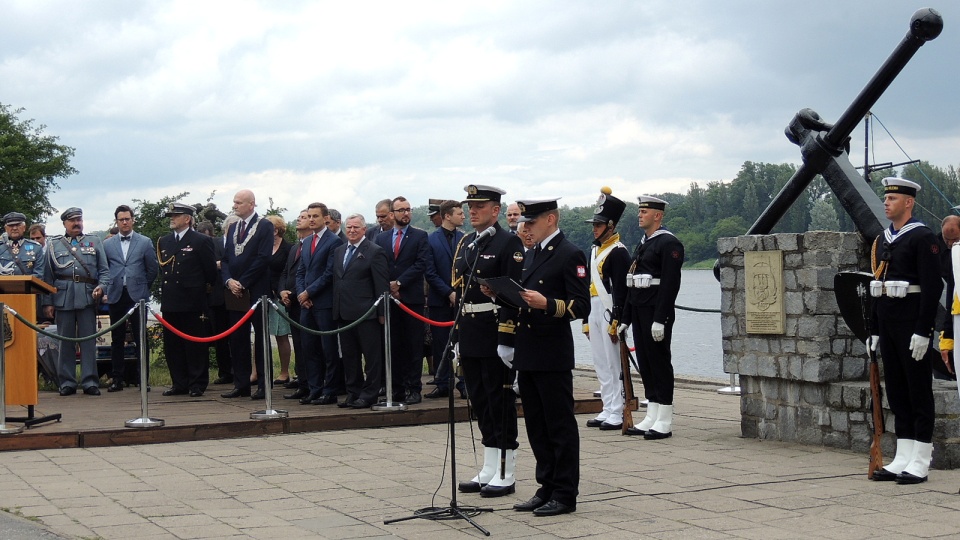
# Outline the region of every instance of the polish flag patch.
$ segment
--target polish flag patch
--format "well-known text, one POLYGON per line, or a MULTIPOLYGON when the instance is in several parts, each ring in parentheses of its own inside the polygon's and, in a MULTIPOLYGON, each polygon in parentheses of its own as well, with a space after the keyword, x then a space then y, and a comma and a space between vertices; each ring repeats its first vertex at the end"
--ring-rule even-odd
POLYGON ((579 278, 583 278, 586 277, 586 270, 585 266, 577 266, 577 274, 579 278))

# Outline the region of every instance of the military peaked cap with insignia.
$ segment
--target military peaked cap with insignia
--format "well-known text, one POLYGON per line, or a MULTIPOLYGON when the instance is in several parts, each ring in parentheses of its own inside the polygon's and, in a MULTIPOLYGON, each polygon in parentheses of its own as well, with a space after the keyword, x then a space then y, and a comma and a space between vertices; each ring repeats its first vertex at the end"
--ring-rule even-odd
POLYGON ((638 199, 639 208, 644 209, 644 208, 657 210, 664 211, 666 207, 669 203, 661 199, 655 197, 649 196, 639 196, 638 199))
POLYGON ((3 216, 3 225, 12 225, 24 223, 26 222, 26 217, 24 214, 17 212, 10 212, 3 216))
POLYGON ((462 203, 492 201, 497 203, 501 202, 501 196, 506 193, 504 190, 491 186, 471 184, 463 187, 467 194, 467 198, 462 203))
POLYGON ((428 199, 428 211, 427 215, 432 217, 438 213, 441 205, 444 201, 444 199, 428 199))
POLYGON ((520 210, 521 215, 518 222, 526 222, 534 220, 543 213, 559 208, 557 202, 558 198, 552 199, 528 200, 518 200, 517 204, 520 210))
POLYGON ((592 219, 585 220, 586 223, 602 223, 612 225, 618 223, 625 209, 625 203, 621 200, 612 196, 612 192, 611 188, 605 186, 601 188, 601 194, 597 202, 597 206, 594 211, 594 215, 592 219))
POLYGON ((82 217, 82 210, 77 207, 70 207, 64 211, 61 215, 61 220, 64 221, 70 220, 75 218, 82 217))
POLYGON ((901 194, 915 197, 922 187, 920 185, 912 181, 896 177, 887 177, 882 180, 882 182, 885 187, 884 194, 901 194))
POLYGON ((195 208, 191 205, 180 203, 170 203, 165 214, 166 217, 170 217, 174 215, 179 215, 186 214, 191 216, 195 216, 195 208))

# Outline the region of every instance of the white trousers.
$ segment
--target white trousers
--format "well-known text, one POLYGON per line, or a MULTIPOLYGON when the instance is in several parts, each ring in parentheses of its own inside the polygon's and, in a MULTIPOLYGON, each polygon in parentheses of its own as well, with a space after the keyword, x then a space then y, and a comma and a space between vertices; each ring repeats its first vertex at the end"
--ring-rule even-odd
POLYGON ((589 337, 594 364, 600 386, 601 398, 603 405, 603 411, 596 417, 612 424, 622 423, 624 402, 622 382, 620 378, 621 370, 619 350, 619 345, 612 342, 607 330, 609 324, 605 319, 605 309, 599 297, 593 296, 591 300, 591 311, 588 319, 589 329, 589 337))

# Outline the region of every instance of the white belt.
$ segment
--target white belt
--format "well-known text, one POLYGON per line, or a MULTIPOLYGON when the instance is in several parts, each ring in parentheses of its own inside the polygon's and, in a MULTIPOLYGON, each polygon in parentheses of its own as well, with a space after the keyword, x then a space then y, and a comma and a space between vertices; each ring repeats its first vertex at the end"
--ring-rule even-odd
POLYGON ((647 288, 653 286, 659 286, 661 282, 660 278, 654 278, 649 274, 626 274, 626 284, 628 288, 647 288))
POLYGON ((486 303, 477 304, 469 303, 465 303, 463 306, 463 313, 480 313, 492 311, 496 311, 499 307, 497 305, 491 302, 486 303))
POLYGON ((894 298, 902 298, 909 294, 921 293, 921 287, 918 285, 912 285, 905 281, 894 281, 896 280, 884 281, 874 280, 870 282, 870 293, 872 297, 888 296, 894 298))

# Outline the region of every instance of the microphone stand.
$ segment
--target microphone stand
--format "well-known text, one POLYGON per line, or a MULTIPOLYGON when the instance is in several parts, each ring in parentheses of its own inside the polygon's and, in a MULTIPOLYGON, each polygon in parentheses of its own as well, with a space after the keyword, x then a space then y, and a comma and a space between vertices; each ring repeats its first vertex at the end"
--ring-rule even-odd
MULTIPOLYGON (((457 306, 452 326, 445 345, 441 364, 446 361, 451 365, 448 374, 448 428, 450 445, 451 469, 451 500, 448 508, 432 507, 421 509, 406 517, 384 520, 384 525, 414 519, 442 520, 449 519, 463 519, 487 536, 491 533, 475 522, 471 517, 484 512, 492 512, 493 508, 483 508, 457 505, 457 496, 456 454, 455 443, 455 409, 454 390, 456 386, 456 375, 453 363, 454 355, 452 344, 454 332, 460 319, 466 294, 461 294, 457 306)), ((468 267, 468 271, 464 278, 468 283, 473 280, 475 268, 479 258, 480 246, 474 248, 473 260, 468 267)))

